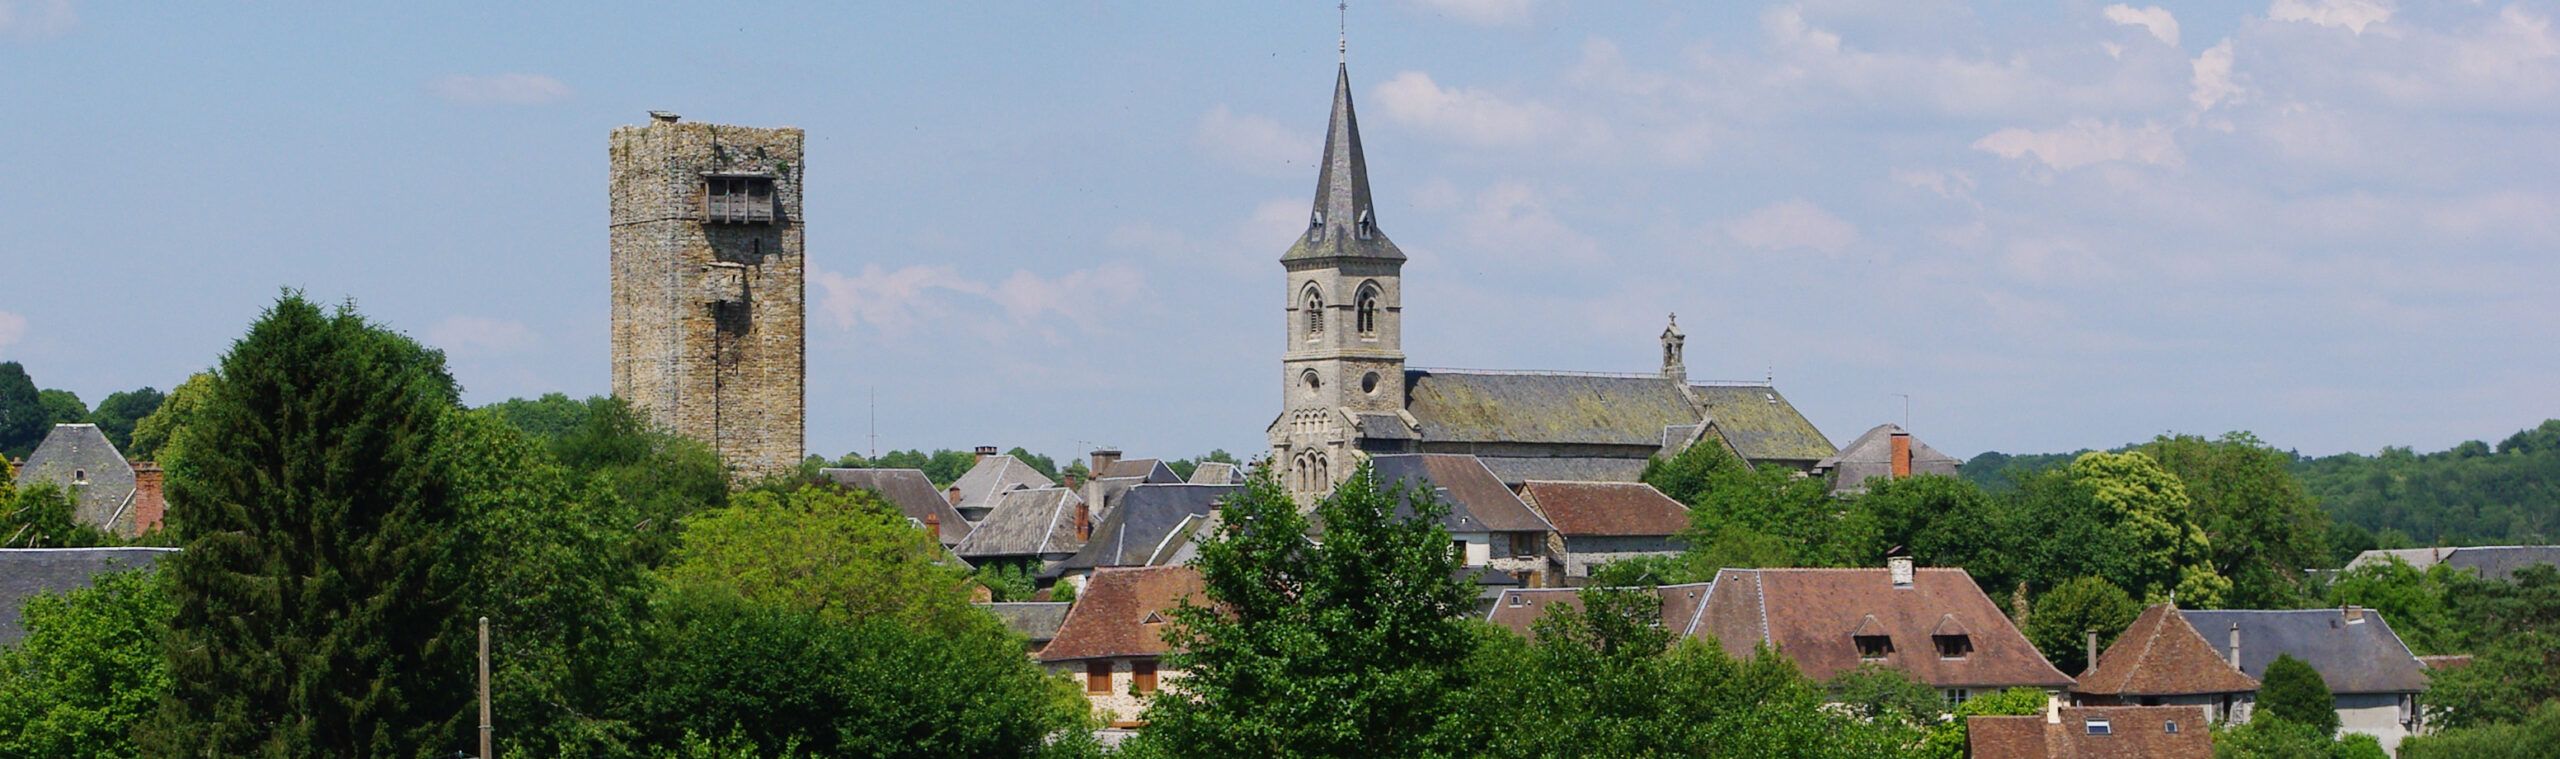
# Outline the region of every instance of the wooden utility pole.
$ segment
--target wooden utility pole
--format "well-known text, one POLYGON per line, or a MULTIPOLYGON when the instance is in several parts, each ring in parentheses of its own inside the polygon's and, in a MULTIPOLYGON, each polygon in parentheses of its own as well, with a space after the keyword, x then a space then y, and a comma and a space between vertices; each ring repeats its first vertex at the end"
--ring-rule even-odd
POLYGON ((489 635, 488 618, 484 616, 478 619, 478 671, 479 727, 478 756, 482 759, 492 758, 492 740, 493 728, 491 715, 490 692, 489 635))

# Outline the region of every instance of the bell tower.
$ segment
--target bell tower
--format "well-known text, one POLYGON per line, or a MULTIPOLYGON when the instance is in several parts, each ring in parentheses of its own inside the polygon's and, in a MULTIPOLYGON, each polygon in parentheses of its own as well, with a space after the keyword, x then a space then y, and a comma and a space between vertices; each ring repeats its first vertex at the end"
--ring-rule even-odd
POLYGON ((1362 420, 1399 417, 1405 406, 1404 356, 1401 350, 1401 267, 1407 258, 1378 226, 1345 64, 1338 67, 1325 149, 1307 227, 1280 259, 1285 271, 1285 344, 1281 363, 1283 412, 1270 429, 1274 466, 1295 492, 1314 493, 1329 489, 1354 469, 1362 420))

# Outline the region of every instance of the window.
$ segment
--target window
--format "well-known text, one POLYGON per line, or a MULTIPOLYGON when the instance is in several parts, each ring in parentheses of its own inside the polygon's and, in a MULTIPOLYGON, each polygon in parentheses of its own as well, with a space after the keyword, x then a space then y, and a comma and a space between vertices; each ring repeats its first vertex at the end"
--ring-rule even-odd
POLYGON ((1969 655, 1973 649, 1968 635, 1960 634, 1944 634, 1932 636, 1940 658, 1961 659, 1969 655))
POLYGON ((1307 336, 1311 340, 1323 333, 1325 325, 1323 300, 1318 290, 1312 285, 1307 288, 1304 298, 1304 305, 1307 336))
POLYGON ((1359 333, 1365 336, 1374 336, 1378 329, 1378 311, 1379 290, 1376 285, 1370 284, 1363 287, 1358 296, 1356 303, 1356 326, 1359 333))
POLYGON ((1871 660, 1884 658, 1894 650, 1889 635, 1855 635, 1853 639, 1861 658, 1871 660))
POLYGON ((75 484, 86 484, 88 479, 84 469, 74 469, 72 479, 75 484))
POLYGON ((1375 372, 1371 372, 1364 375, 1360 383, 1363 393, 1375 394, 1380 383, 1380 376, 1375 372))
POLYGON ((1111 694, 1112 674, 1112 664, 1107 661, 1092 661, 1088 663, 1086 677, 1086 694, 1111 694))
POLYGON ((1970 690, 1961 688, 1955 688, 1944 691, 1945 699, 1950 712, 1970 699, 1970 690))
POLYGON ((2164 722, 2164 732, 2168 734, 2177 734, 2180 730, 2179 724, 2174 720, 2168 720, 2164 722))
POLYGON ((2099 717, 2086 718, 2085 724, 2086 734, 2093 736, 2105 736, 2113 734, 2109 718, 2099 717))
POLYGON ((1138 694, 1152 694, 1158 689, 1156 662, 1152 660, 1136 660, 1131 663, 1133 691, 1138 694))
POLYGON ((775 220, 773 178, 765 176, 709 176, 704 178, 704 220, 711 223, 768 223, 775 220))

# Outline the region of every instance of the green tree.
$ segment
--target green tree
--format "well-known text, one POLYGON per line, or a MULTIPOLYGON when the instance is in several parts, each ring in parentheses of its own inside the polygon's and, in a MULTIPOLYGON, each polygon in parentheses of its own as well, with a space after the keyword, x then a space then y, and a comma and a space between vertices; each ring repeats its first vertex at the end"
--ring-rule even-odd
POLYGON ((2232 582, 2232 591, 2224 602, 2238 608, 2289 608, 2311 599, 2301 570, 2322 564, 2327 556, 2328 518, 2311 500, 2291 470, 2292 455, 2272 449, 2247 432, 2231 432, 2214 441, 2191 435, 2163 436, 2138 449, 2160 463, 2183 483, 2190 511, 2209 544, 2212 565, 2232 582))
POLYGON ((17 548, 53 548, 104 546, 116 543, 114 536, 75 519, 75 506, 71 496, 53 484, 39 482, 17 490, 5 501, 6 511, 0 516, 0 547, 17 548))
POLYGON ((1208 453, 1194 458, 1179 459, 1167 462, 1167 466, 1179 477, 1188 480, 1201 464, 1214 462, 1232 464, 1241 464, 1234 455, 1222 449, 1214 449, 1208 453))
POLYGON ((785 497, 761 492, 741 493, 730 506, 686 519, 683 544, 663 574, 677 588, 720 588, 756 603, 808 611, 830 620, 891 619, 932 629, 946 629, 979 614, 968 605, 966 572, 944 562, 941 546, 870 491, 807 486, 785 497))
POLYGON ((2016 573, 2010 564, 2011 546, 2022 541, 2008 532, 2013 520, 2001 510, 2001 505, 1970 481, 1937 475, 1921 475, 1905 478, 1870 480, 1867 492, 1850 501, 1851 507, 1867 514, 1879 531, 1878 543, 1888 547, 1899 545, 1921 566, 1962 567, 1995 598, 2014 581, 2016 573))
POLYGON ((2324 595, 2329 606, 2357 605, 2377 610, 2406 645, 2419 655, 2447 654, 2465 651, 2464 633, 2445 600, 2451 586, 2459 582, 2455 576, 2462 572, 2442 563, 2421 571, 2394 556, 2385 561, 2345 570, 2328 583, 2324 595))
POLYGON ((1893 724, 1914 731, 1940 722, 1948 710, 1945 698, 1937 689, 1913 679, 1899 670, 1869 662, 1841 672, 1825 683, 1825 690, 1830 693, 1832 701, 1859 718, 1872 722, 1893 724))
POLYGON ((2314 728, 2324 737, 2335 731, 2339 725, 2334 698, 2318 672, 2305 662, 2287 655, 2281 655, 2264 669, 2257 705, 2257 717, 2289 722, 2314 728))
POLYGON ((1428 490, 1403 487, 1383 492, 1365 463, 1349 480, 1318 502, 1313 514, 1323 527, 1321 540, 1309 542, 1309 520, 1266 468, 1258 468, 1243 492, 1227 503, 1216 535, 1200 546, 1197 561, 1211 606, 1185 604, 1176 610, 1169 667, 1187 672, 1180 690, 1158 694, 1145 714, 1150 726, 1137 740, 1142 750, 1170 756, 1239 755, 1276 756, 1417 755, 1452 712, 1449 693, 1465 686, 1463 665, 1475 641, 1458 619, 1471 605, 1472 591, 1456 579, 1459 560, 1438 520, 1447 510, 1428 490))
POLYGON ((140 755, 131 735, 138 721, 153 710, 171 685, 159 638, 172 612, 160 575, 146 570, 102 574, 91 587, 60 594, 38 595, 26 601, 21 620, 27 635, 13 648, 0 649, 0 755, 19 757, 132 757, 140 755))
POLYGON ((44 389, 39 392, 39 404, 46 419, 47 428, 60 424, 80 423, 87 419, 90 413, 86 404, 74 392, 57 389, 44 389))
POLYGON ((466 575, 451 548, 460 516, 451 473, 437 461, 438 432, 460 406, 440 354, 367 321, 347 305, 328 313, 296 294, 287 294, 264 314, 221 361, 207 397, 176 443, 186 451, 168 477, 177 538, 185 550, 166 560, 175 612, 166 648, 174 685, 170 697, 140 731, 145 750, 161 755, 428 756, 466 744, 471 639, 457 604, 466 575))
POLYGON ((595 397, 584 400, 573 399, 562 393, 552 392, 533 399, 513 398, 481 407, 479 411, 495 416, 520 430, 529 437, 547 444, 568 437, 585 426, 595 407, 605 402, 605 398, 595 397))
POLYGON ((1686 577, 1677 580, 1706 579, 1717 567, 1792 565, 1827 566, 1861 566, 1873 562, 1884 550, 1876 521, 1867 512, 1848 508, 1828 496, 1825 483, 1775 468, 1756 471, 1717 442, 1701 442, 1672 458, 1650 461, 1643 480, 1691 505, 1692 526, 1682 536, 1688 548, 1686 577))
POLYGON ((2125 592, 2102 578, 2084 577, 2063 583, 2036 600, 2023 632, 2045 657, 2066 673, 2084 672, 2090 664, 2086 651, 2087 631, 2097 631, 2101 650, 2110 644, 2140 615, 2142 607, 2125 592))
POLYGON ((547 441, 556 461, 591 484, 609 491, 616 502, 629 511, 634 536, 627 544, 627 554, 643 567, 662 566, 677 545, 684 518, 727 505, 732 485, 725 465, 709 447, 697 441, 659 431, 623 400, 607 397, 588 398, 585 419, 561 437, 547 441))
POLYGON ((202 404, 214 379, 212 373, 197 373, 168 393, 166 398, 151 412, 136 421, 127 446, 122 449, 128 457, 137 460, 160 460, 166 466, 168 460, 175 458, 175 452, 162 449, 177 437, 176 433, 202 404))
POLYGON ((2042 714, 2049 698, 2043 691, 2030 688, 2011 688, 1996 693, 1974 696, 1958 706, 1946 721, 1927 728, 1919 755, 1931 759, 1964 759, 1970 755, 1969 732, 1967 718, 1974 716, 2024 716, 2042 714))
POLYGON ((40 392, 20 362, 0 362, 0 458, 24 458, 40 443, 50 426, 49 416, 41 400, 40 392))
POLYGON ((2498 723, 2438 731, 2429 735, 2411 736, 2399 744, 2400 759, 2548 759, 2554 747, 2560 747, 2560 702, 2548 702, 2536 708, 2525 721, 2514 723, 2498 723))
POLYGON ((2068 466, 2029 477, 2002 498, 2008 534, 2016 536, 2006 566, 2016 567, 2015 581, 2027 584, 2032 592, 2042 592, 2068 580, 2086 576, 2101 577, 2146 603, 2166 602, 2173 595, 2182 606, 2215 608, 2228 588, 2228 582, 2212 569, 2207 541, 2188 513, 2188 501, 2179 480, 2142 453, 2086 453, 2068 466))
POLYGON ((1032 568, 1020 562, 996 561, 981 566, 972 574, 977 583, 987 589, 992 601, 1005 602, 1030 601, 1037 592, 1037 579, 1032 568))
POLYGON ((2560 702, 2560 570, 2546 565, 2519 569, 2512 582, 2489 582, 2462 576, 2453 582, 2445 596, 2474 656, 2471 666, 2432 673, 2427 699, 2430 723, 2449 728, 2475 727, 2499 723, 2520 723, 2543 704, 2560 702))
POLYGON ((166 396, 154 388, 146 386, 137 390, 112 393, 104 399, 88 414, 86 421, 99 427, 102 433, 121 451, 129 451, 133 429, 139 420, 150 415, 165 401, 166 396))
POLYGON ((2214 756, 2218 759, 2390 759, 2371 735, 2349 734, 2335 738, 2315 727, 2282 720, 2256 719, 2246 724, 2217 726, 2214 730, 2214 756))

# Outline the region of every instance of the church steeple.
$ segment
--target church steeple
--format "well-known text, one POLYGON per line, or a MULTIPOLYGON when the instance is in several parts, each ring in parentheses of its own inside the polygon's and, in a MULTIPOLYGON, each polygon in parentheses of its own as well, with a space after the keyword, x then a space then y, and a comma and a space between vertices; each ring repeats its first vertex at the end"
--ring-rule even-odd
POLYGON ((1307 229, 1281 259, 1287 261, 1316 258, 1351 257, 1402 260, 1406 258, 1378 227, 1347 72, 1347 64, 1338 64, 1337 81, 1317 189, 1307 229))

